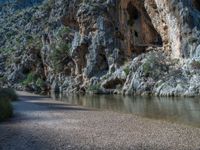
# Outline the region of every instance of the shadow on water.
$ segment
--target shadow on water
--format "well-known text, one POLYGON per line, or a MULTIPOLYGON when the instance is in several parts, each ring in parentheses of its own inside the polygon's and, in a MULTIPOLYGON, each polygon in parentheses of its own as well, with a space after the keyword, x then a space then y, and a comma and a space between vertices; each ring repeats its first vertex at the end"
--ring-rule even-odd
POLYGON ((58 95, 52 95, 55 99, 66 102, 68 104, 78 105, 86 107, 99 109, 104 110, 108 110, 125 113, 129 113, 137 115, 144 117, 155 119, 168 120, 166 121, 181 123, 194 126, 196 127, 200 127, 200 102, 199 98, 167 98, 161 97, 163 98, 153 97, 136 97, 113 95, 73 95, 68 96, 58 95))
POLYGON ((4 122, 5 123, 10 123, 11 120, 13 124, 14 123, 18 123, 22 122, 39 121, 43 122, 46 121, 46 122, 51 121, 49 122, 53 121, 65 119, 64 116, 55 118, 49 117, 45 114, 47 113, 48 115, 48 112, 57 112, 55 113, 61 112, 65 112, 74 111, 72 112, 79 111, 91 111, 92 109, 82 107, 73 105, 71 104, 60 103, 55 103, 54 104, 55 100, 49 101, 50 100, 49 97, 45 96, 20 96, 20 101, 18 101, 12 102, 13 107, 14 109, 14 113, 12 119, 4 122), (46 99, 47 101, 44 100, 46 99))
POLYGON ((73 111, 71 110, 78 111, 90 111, 90 109, 79 107, 74 107, 74 105, 68 104, 62 104, 62 103, 60 104, 48 102, 46 102, 42 101, 46 99, 49 100, 49 97, 45 96, 20 96, 21 101, 22 99, 21 104, 25 105, 23 106, 25 107, 21 107, 20 104, 16 103, 13 103, 13 106, 14 104, 16 109, 20 109, 22 111, 50 111, 48 110, 55 111, 73 111), (37 105, 39 106, 33 107, 33 105, 27 105, 30 103, 37 105), (46 107, 47 105, 48 109, 41 109, 42 106, 46 107), (31 101, 32 100, 34 101, 31 101))
POLYGON ((39 95, 35 96, 26 96, 22 95, 24 96, 20 96, 20 100, 21 99, 25 101, 33 100, 37 99, 38 100, 43 99, 47 99, 49 97, 45 96, 37 96, 39 95))

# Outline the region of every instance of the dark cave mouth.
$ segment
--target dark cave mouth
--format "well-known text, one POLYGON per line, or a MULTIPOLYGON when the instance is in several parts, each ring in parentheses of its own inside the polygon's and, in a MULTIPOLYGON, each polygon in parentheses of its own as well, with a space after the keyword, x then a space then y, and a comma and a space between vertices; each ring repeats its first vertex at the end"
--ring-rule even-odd
POLYGON ((137 54, 143 53, 145 52, 147 47, 152 47, 150 46, 157 47, 162 47, 163 45, 163 41, 161 36, 157 31, 153 25, 150 18, 147 13, 145 9, 144 11, 143 8, 138 8, 131 0, 127 5, 126 11, 128 16, 127 25, 129 26, 132 37, 131 41, 132 41, 130 49, 131 51, 136 53, 137 54))
POLYGON ((194 9, 198 9, 196 10, 200 11, 200 1, 198 0, 193 0, 192 2, 194 7, 196 8, 194 9))
POLYGON ((127 7, 127 11, 129 16, 129 19, 127 23, 129 26, 133 26, 133 25, 135 21, 136 20, 140 18, 140 13, 136 7, 130 2, 129 2, 127 7))

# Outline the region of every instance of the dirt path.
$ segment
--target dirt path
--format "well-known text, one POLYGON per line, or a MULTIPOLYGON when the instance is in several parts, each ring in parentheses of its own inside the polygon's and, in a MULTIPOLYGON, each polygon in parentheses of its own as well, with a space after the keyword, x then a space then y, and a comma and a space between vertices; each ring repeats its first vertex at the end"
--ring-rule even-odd
POLYGON ((162 150, 166 149, 173 150, 171 149, 189 150, 187 149, 195 150, 200 149, 200 129, 181 125, 173 124, 161 121, 142 118, 132 115, 118 113, 106 111, 97 111, 77 106, 68 105, 60 102, 56 102, 48 98, 38 96, 27 93, 20 92, 20 101, 14 103, 15 115, 11 120, 0 124, 0 150, 31 150, 78 149, 134 149, 138 150, 143 149, 149 150, 150 149, 154 150, 158 149, 162 150))

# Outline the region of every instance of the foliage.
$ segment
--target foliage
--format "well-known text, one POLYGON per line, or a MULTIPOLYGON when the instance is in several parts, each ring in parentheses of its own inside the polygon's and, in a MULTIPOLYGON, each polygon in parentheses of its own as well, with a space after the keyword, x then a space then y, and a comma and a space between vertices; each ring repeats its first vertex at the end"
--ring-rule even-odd
POLYGON ((5 98, 0 95, 0 122, 5 120, 6 119, 11 117, 13 113, 13 111, 12 107, 11 102, 8 98, 5 98))
POLYGON ((57 47, 54 47, 52 53, 50 55, 50 59, 52 60, 52 64, 55 72, 59 72, 63 70, 64 63, 65 57, 66 59, 69 55, 69 47, 70 47, 68 43, 62 42, 60 42, 57 47))
POLYGON ((26 86, 32 83, 35 83, 37 80, 37 76, 32 72, 30 72, 27 76, 27 78, 21 83, 25 86, 26 86))
POLYGON ((48 0, 48 2, 47 0, 45 4, 42 8, 42 10, 44 10, 46 12, 50 12, 55 2, 55 0, 48 0))
POLYGON ((200 61, 194 61, 196 60, 192 61, 191 65, 192 67, 192 68, 196 69, 200 69, 200 61))
POLYGON ((6 83, 6 78, 4 77, 0 77, 0 83, 4 83, 2 84, 6 83))
POLYGON ((27 35, 26 40, 27 38, 27 44, 25 44, 29 47, 33 47, 37 50, 40 50, 42 47, 42 42, 39 36, 32 36, 28 35, 30 36, 27 35))
POLYGON ((32 84, 34 84, 39 87, 40 87, 40 88, 45 86, 45 81, 42 79, 37 75, 33 72, 30 72, 27 76, 25 80, 23 81, 22 82, 23 87, 24 86, 28 86, 32 84))
POLYGON ((44 80, 43 80, 40 78, 38 78, 36 82, 36 85, 39 87, 44 87, 45 84, 44 80))
POLYGON ((57 36, 63 38, 64 38, 64 36, 70 32, 70 31, 69 27, 66 27, 65 26, 61 27, 58 31, 57 36))
POLYGON ((125 75, 129 75, 130 71, 129 66, 126 66, 124 69, 124 72, 127 74, 125 75))
POLYGON ((9 47, 1 47, 0 49, 0 53, 5 53, 9 54, 14 51, 14 49, 9 47))
POLYGON ((8 88, 4 88, 0 89, 0 99, 1 97, 6 98, 12 101, 14 101, 18 99, 18 97, 14 89, 8 88))
POLYGON ((18 97, 16 93, 13 89, 7 88, 0 88, 0 122, 6 120, 6 119, 11 117, 13 113, 13 109, 11 103, 11 101, 14 101, 18 99, 18 97))
POLYGON ((100 88, 101 90, 101 86, 98 82, 97 84, 91 85, 89 86, 88 91, 95 92, 99 90, 100 88))
POLYGON ((151 67, 149 62, 145 62, 143 65, 143 69, 145 76, 149 76, 147 75, 151 73, 151 67))
POLYGON ((152 67, 158 62, 156 62, 156 58, 152 55, 150 55, 147 59, 142 66, 143 71, 145 76, 148 77, 146 76, 150 76, 154 74, 155 70, 154 71, 152 67))

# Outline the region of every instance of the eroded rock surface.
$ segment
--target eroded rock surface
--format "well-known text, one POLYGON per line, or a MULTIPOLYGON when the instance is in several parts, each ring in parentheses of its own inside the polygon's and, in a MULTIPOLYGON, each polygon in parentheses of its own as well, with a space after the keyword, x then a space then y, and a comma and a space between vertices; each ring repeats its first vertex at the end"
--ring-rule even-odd
POLYGON ((24 7, 20 7, 16 10, 15 6, 16 2, 6 3, 1 4, 0 9, 0 22, 2 25, 0 32, 1 41, 0 42, 0 70, 1 84, 5 86, 10 86, 21 89, 29 87, 34 90, 50 90, 67 93, 85 92, 104 93, 135 94, 153 94, 163 96, 177 96, 188 95, 186 96, 200 95, 199 75, 200 65, 200 5, 198 0, 90 0, 44 0, 37 3, 28 4, 24 7))

